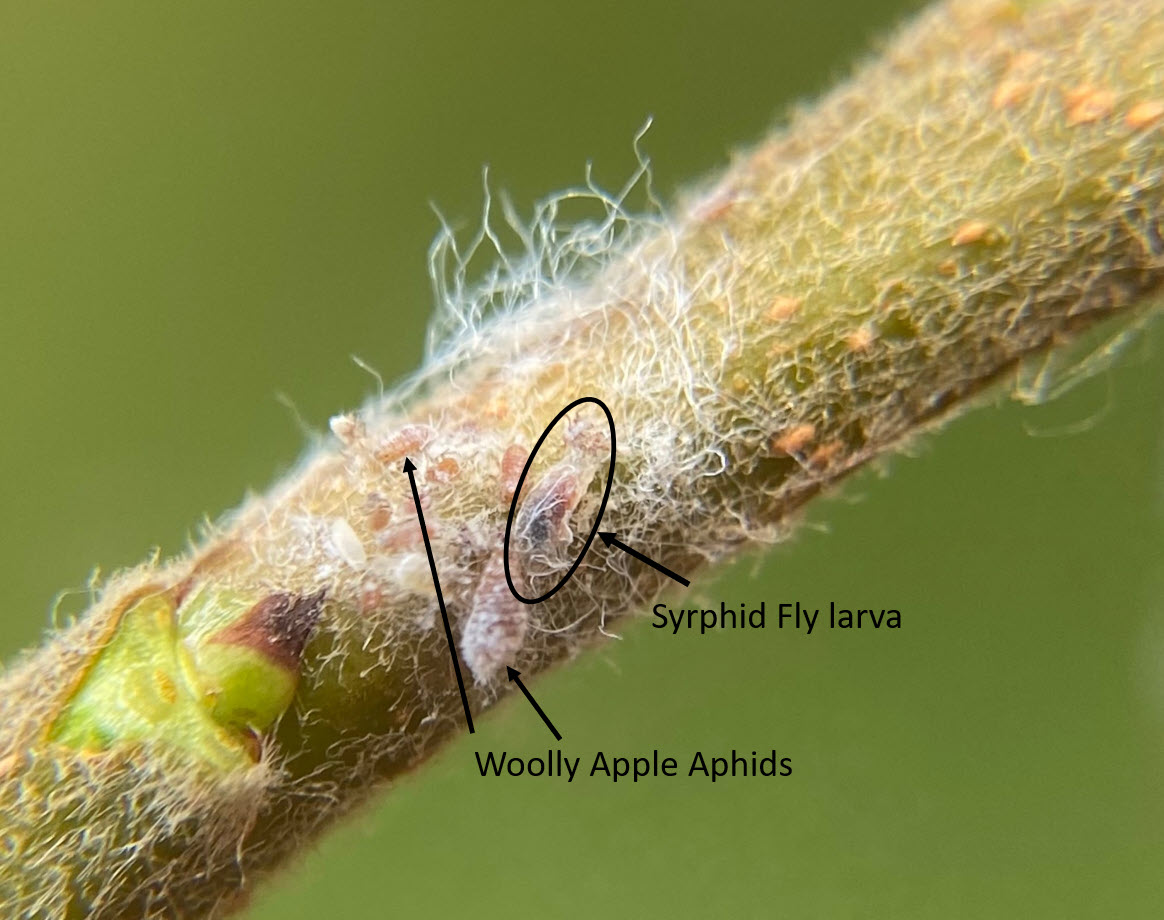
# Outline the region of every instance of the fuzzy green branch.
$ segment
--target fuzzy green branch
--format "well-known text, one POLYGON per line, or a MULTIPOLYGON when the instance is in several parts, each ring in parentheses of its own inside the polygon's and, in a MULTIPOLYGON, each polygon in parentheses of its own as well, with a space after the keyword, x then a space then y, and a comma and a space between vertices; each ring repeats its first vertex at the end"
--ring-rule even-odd
MULTIPOLYGON (((499 290, 451 294, 443 325, 450 331, 415 380, 362 411, 333 419, 334 446, 311 454, 286 481, 238 510, 190 556, 142 566, 111 581, 85 617, 12 666, 0 681, 0 899, 6 915, 27 918, 186 918, 223 916, 242 905, 251 886, 390 779, 420 764, 465 724, 404 464, 411 459, 474 715, 511 694, 507 665, 530 677, 602 638, 604 626, 641 608, 667 586, 663 575, 612 548, 592 544, 569 583, 541 605, 522 605, 508 589, 502 543, 508 511, 533 445, 554 415, 582 395, 609 405, 619 434, 613 484, 602 527, 685 575, 782 535, 799 507, 861 465, 958 412, 988 387, 1051 355, 1098 322, 1138 323, 1164 279, 1164 10, 1156 0, 1061 0, 1025 5, 965 1, 935 6, 843 85, 737 160, 716 182, 670 214, 634 219, 611 197, 607 219, 560 235, 528 233, 533 255, 499 290), (559 278, 560 266, 583 259, 583 277, 559 278), (483 302, 515 302, 482 320, 483 302)), ((535 597, 554 587, 574 562, 598 514, 612 445, 606 419, 587 402, 551 431, 517 494, 508 567, 520 592, 535 597)))

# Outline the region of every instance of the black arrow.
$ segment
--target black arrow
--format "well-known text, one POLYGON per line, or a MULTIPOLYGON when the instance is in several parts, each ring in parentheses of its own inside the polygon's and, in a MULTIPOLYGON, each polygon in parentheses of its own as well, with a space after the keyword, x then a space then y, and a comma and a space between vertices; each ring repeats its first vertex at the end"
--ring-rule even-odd
POLYGON ((435 561, 425 523, 421 504, 414 476, 415 466, 410 459, 406 458, 403 469, 408 476, 423 538, 445 631, 468 727, 470 734, 475 732, 459 661, 454 642, 448 616, 439 582, 435 561))
POLYGON ((530 703, 551 731, 557 740, 561 741, 562 737, 548 717, 533 697, 520 679, 518 671, 511 667, 506 666, 509 680, 516 683, 530 703))
POLYGON ((690 581, 630 547, 617 539, 615 532, 600 532, 599 536, 607 546, 613 545, 646 564, 652 567, 685 586, 690 586, 690 581))

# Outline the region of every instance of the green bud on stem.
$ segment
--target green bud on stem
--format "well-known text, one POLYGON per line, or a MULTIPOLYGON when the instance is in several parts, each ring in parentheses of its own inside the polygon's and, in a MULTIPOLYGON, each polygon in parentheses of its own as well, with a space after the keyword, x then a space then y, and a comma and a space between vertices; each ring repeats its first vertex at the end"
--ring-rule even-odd
POLYGON ((149 593, 132 603, 122 614, 76 690, 49 729, 49 741, 89 754, 105 751, 119 744, 161 742, 217 769, 236 769, 258 760, 258 735, 270 728, 291 703, 299 678, 300 655, 319 614, 322 593, 301 599, 277 593, 254 604, 236 594, 204 587, 188 596, 177 608, 170 592, 149 593), (192 631, 183 635, 182 625, 191 626, 192 631))

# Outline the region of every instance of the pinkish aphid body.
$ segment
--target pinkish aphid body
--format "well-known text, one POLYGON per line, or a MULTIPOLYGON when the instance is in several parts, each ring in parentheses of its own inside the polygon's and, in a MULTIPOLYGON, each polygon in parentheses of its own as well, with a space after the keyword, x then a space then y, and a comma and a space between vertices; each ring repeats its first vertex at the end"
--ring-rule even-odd
POLYGON ((375 454, 378 460, 385 464, 392 464, 409 454, 419 450, 429 443, 435 435, 435 431, 429 425, 413 424, 408 424, 384 437, 376 449, 375 454))
POLYGON ((519 445, 513 443, 505 451, 501 461, 501 468, 499 478, 502 497, 508 502, 512 500, 519 479, 524 465, 529 453, 519 445))
POLYGON ((529 622, 529 609, 512 595, 505 580, 501 553, 497 552, 487 562, 472 599, 470 613, 461 636, 460 653, 478 685, 488 683, 507 665, 511 664, 523 645, 529 622))

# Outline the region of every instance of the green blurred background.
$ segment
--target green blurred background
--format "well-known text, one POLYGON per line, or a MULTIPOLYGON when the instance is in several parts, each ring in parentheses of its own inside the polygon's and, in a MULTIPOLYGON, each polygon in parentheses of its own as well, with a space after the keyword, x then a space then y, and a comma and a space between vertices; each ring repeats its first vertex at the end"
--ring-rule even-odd
MULTIPOLYGON (((581 180, 586 159, 609 188, 632 171, 631 138, 649 113, 656 119, 645 143, 666 196, 724 163, 731 146, 756 138, 788 105, 821 91, 913 5, 851 0, 497 4, 4 2, 0 6, 0 515, 0 653, 37 642, 59 588, 62 615, 80 611, 90 569, 136 563, 154 546, 177 553, 200 518, 231 506, 294 462, 305 436, 274 394, 286 392, 310 427, 363 400, 374 383, 348 359, 355 352, 393 380, 417 364, 430 300, 424 254, 436 226, 429 199, 465 228, 476 226, 482 163, 525 211, 546 192, 581 180)), ((473 750, 543 751, 552 740, 525 703, 505 706, 313 852, 255 899, 254 920, 468 915, 978 918, 1160 916, 1164 897, 1164 600, 1160 329, 1134 343, 1117 366, 1048 406, 1026 409, 1002 398, 892 463, 892 477, 867 474, 815 509, 795 541, 698 586, 708 599, 900 607, 903 630, 668 637, 640 622, 602 650, 534 685, 572 755, 775 749, 793 758, 792 778, 715 783, 687 778, 647 784, 480 780, 473 750)))

